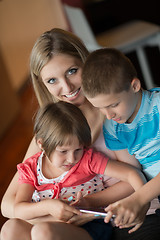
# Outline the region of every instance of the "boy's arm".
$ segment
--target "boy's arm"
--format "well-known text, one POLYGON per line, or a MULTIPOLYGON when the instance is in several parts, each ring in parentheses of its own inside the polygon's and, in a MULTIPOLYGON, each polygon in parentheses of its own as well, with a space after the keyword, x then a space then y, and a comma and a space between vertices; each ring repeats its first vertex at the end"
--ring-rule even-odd
POLYGON ((107 223, 109 220, 111 215, 115 214, 117 216, 115 220, 116 225, 121 227, 121 228, 134 226, 135 224, 135 227, 130 230, 129 233, 130 233, 138 229, 142 224, 144 220, 147 211, 149 207, 149 202, 160 194, 160 172, 158 175, 148 182, 138 190, 130 196, 108 206, 105 210, 109 213, 105 220, 107 223))
POLYGON ((67 221, 75 214, 80 214, 80 211, 71 206, 70 206, 63 202, 57 199, 46 199, 42 201, 34 203, 32 202, 31 201, 34 188, 32 185, 23 183, 25 184, 20 184, 18 190, 15 201, 14 210, 14 214, 16 218, 19 218, 25 220, 29 220, 49 215, 53 216, 56 220, 60 220, 67 221))

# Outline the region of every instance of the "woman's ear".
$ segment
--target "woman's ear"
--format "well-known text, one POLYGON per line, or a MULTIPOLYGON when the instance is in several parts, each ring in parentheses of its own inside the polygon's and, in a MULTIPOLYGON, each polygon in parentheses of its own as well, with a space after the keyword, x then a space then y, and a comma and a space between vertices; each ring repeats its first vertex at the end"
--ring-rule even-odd
POLYGON ((140 91, 141 89, 141 83, 139 79, 138 78, 134 78, 131 83, 131 86, 133 90, 135 93, 140 91))

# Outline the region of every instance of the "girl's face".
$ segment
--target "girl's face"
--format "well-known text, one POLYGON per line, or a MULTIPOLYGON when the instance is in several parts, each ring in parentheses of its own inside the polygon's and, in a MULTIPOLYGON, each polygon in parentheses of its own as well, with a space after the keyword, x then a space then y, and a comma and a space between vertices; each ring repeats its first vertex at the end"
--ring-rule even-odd
POLYGON ((69 145, 57 146, 55 150, 51 153, 49 159, 53 167, 55 172, 58 173, 62 174, 62 173, 67 171, 71 169, 77 162, 79 162, 83 155, 84 150, 84 146, 80 145, 79 142, 78 138, 75 136, 74 135, 71 139, 71 143, 69 145))
POLYGON ((58 54, 60 55, 53 56, 53 57, 42 69, 40 74, 43 82, 44 84, 47 88, 50 93, 57 99, 62 101, 69 102, 75 105, 80 106, 85 100, 85 98, 82 92, 81 87, 81 75, 83 63, 78 59, 72 56, 63 54, 58 54))

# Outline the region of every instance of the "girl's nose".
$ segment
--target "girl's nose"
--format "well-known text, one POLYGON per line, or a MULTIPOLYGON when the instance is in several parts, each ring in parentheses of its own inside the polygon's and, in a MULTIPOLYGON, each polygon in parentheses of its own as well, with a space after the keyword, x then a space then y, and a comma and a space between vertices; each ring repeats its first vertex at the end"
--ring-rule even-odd
POLYGON ((70 163, 74 163, 76 160, 75 154, 74 153, 70 153, 68 156, 67 161, 70 163))

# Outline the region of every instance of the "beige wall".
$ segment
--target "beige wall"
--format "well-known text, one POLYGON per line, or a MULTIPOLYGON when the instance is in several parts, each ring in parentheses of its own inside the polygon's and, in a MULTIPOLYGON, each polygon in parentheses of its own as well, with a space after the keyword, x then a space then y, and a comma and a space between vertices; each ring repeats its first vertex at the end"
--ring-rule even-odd
POLYGON ((21 87, 28 76, 29 72, 28 70, 29 66, 29 56, 33 45, 38 36, 45 31, 50 29, 54 27, 59 27, 67 30, 67 25, 63 13, 63 9, 62 9, 60 0, 2 0, 0 3, 0 47, 9 77, 14 89, 17 90, 21 87))

